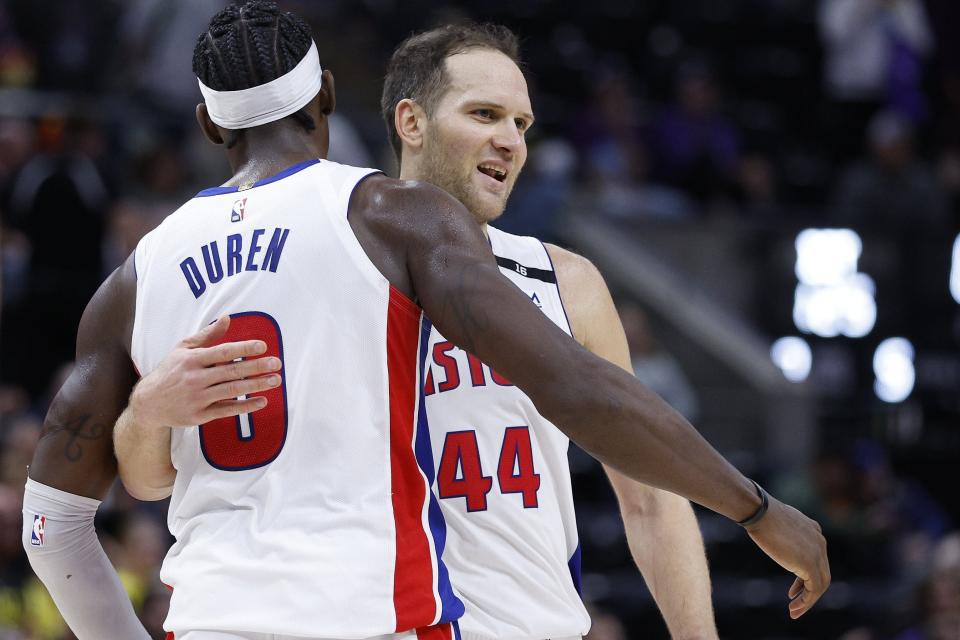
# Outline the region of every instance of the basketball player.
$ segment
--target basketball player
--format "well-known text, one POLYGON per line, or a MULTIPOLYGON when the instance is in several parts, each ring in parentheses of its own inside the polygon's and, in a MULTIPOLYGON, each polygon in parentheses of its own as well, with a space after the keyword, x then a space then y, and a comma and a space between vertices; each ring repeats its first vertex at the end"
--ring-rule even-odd
MULTIPOLYGON (((417 421, 423 308, 443 334, 518 385, 550 421, 606 463, 633 478, 679 493, 739 522, 771 557, 796 574, 791 611, 800 616, 820 597, 830 581, 824 543, 816 524, 768 495, 726 463, 684 420, 625 372, 589 353, 546 318, 500 273, 488 243, 468 211, 444 192, 421 183, 408 183, 320 160, 327 148, 326 116, 334 109, 333 75, 319 70, 315 50, 296 47, 282 31, 287 22, 258 2, 219 14, 198 46, 205 99, 197 117, 211 141, 224 144, 235 175, 224 186, 200 193, 143 240, 133 257, 96 294, 79 328, 77 370, 54 401, 25 498, 25 519, 39 516, 50 558, 34 558, 49 582, 67 583, 86 556, 58 546, 62 534, 86 517, 73 495, 102 496, 107 472, 79 463, 121 412, 135 377, 131 358, 143 375, 116 427, 117 452, 125 479, 149 493, 174 485, 169 522, 178 539, 163 568, 174 589, 167 625, 177 638, 370 637, 440 624, 416 636, 446 637, 462 606, 452 593, 442 563, 439 511, 427 488, 430 466, 415 459, 430 443, 417 421), (178 398, 174 421, 148 410, 159 397, 178 398), (273 61, 272 72, 257 74, 253 60, 273 61), (177 340, 228 314, 186 343, 177 340), (266 28, 273 40, 240 29, 266 28), (58 509, 55 519, 44 517, 45 508, 58 509)), ((110 448, 95 444, 95 454, 106 467, 110 448)))
MULTIPOLYGON (((434 481, 448 529, 445 558, 455 588, 467 606, 460 625, 465 640, 578 638, 589 630, 589 618, 579 595, 579 548, 567 455, 568 438, 540 415, 528 397, 472 355, 452 345, 434 327, 427 342, 425 400, 437 472, 434 481)), ((499 217, 527 156, 524 135, 534 119, 525 81, 519 66, 517 37, 505 27, 447 26, 410 37, 395 50, 389 65, 382 98, 383 115, 400 164, 400 178, 427 181, 456 196, 474 215, 487 236, 502 271, 557 325, 599 356, 631 371, 629 352, 622 327, 603 278, 589 261, 559 247, 505 233, 487 224, 499 217)), ((644 486, 605 466, 618 497, 631 549, 674 638, 716 638, 708 571, 700 533, 689 502, 673 494, 644 486)))

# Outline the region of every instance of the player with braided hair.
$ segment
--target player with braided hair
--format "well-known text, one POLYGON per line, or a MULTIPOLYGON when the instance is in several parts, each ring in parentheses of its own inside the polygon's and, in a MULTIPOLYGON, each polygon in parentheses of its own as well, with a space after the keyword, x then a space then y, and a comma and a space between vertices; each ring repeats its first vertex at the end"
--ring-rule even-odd
MULTIPOLYGON (((443 524, 425 517, 432 498, 412 445, 418 427, 406 404, 415 402, 416 358, 407 356, 411 337, 419 332, 412 303, 381 279, 359 293, 352 306, 358 317, 352 339, 344 340, 308 312, 285 315, 318 293, 277 286, 272 278, 323 270, 324 265, 302 263, 344 254, 337 237, 346 224, 346 196, 374 171, 324 163, 328 140, 326 117, 336 104, 332 73, 322 70, 307 24, 269 2, 250 2, 218 12, 197 42, 193 61, 205 101, 196 111, 201 128, 214 143, 224 145, 236 172, 229 185, 204 191, 143 240, 132 257, 107 280, 88 306, 78 332, 77 367, 51 405, 25 490, 23 542, 32 565, 79 640, 134 640, 147 637, 95 535, 93 516, 117 474, 111 434, 123 449, 122 430, 130 419, 152 426, 148 414, 130 411, 119 418, 139 373, 147 374, 138 387, 147 391, 171 380, 170 370, 184 354, 202 391, 167 404, 185 411, 171 423, 196 425, 176 460, 183 489, 173 498, 169 523, 178 541, 164 563, 163 580, 174 588, 167 628, 175 640, 296 638, 413 638, 453 640, 462 605, 453 594, 441 560, 443 524), (327 385, 318 364, 330 349, 310 344, 315 330, 356 353, 352 369, 327 385), (391 390, 329 420, 316 419, 351 386, 391 390), (195 256, 175 258, 176 285, 165 283, 165 260, 213 232, 210 222, 227 236, 204 244, 195 256), (371 472, 341 473, 339 458, 359 460, 365 452, 371 472), (328 441, 338 429, 368 425, 338 448, 328 441), (381 351, 366 349, 365 341, 385 340, 380 323, 390 324, 392 339, 381 351), (270 200, 279 188, 290 190, 301 193, 293 204, 270 200), (177 304, 177 289, 194 303, 167 317, 177 304), (155 358, 179 343, 172 361, 155 358), (268 403, 271 407, 253 419, 246 416, 268 403), (253 291, 281 294, 271 302, 253 291), (237 304, 256 311, 235 313, 237 304), (318 211, 327 223, 314 223, 318 211)), ((344 287, 369 281, 375 268, 368 263, 349 272, 344 287)), ((155 485, 131 491, 143 500, 159 497, 155 485)), ((160 436, 169 462, 172 432, 153 429, 160 436)))
MULTIPOLYGON (((281 12, 274 3, 258 1, 240 5, 231 5, 215 16, 207 31, 199 37, 193 56, 193 70, 202 84, 216 91, 234 91, 246 89, 269 82, 292 70, 307 53, 313 43, 309 27, 294 14, 281 12)), ((290 115, 309 131, 315 128, 314 120, 302 109, 290 115)), ((232 148, 243 134, 244 129, 232 129, 225 143, 227 149, 232 148)))
MULTIPOLYGON (((123 484, 137 497, 156 500, 172 494, 168 523, 177 540, 164 562, 162 578, 175 589, 165 626, 177 640, 292 640, 296 638, 460 638, 454 621, 464 612, 441 562, 446 529, 432 487, 434 467, 423 397, 428 375, 423 369, 431 327, 522 389, 543 416, 604 463, 633 479, 673 491, 744 524, 767 554, 798 575, 796 614, 810 608, 830 582, 824 544, 815 523, 766 494, 726 462, 686 421, 621 369, 586 350, 530 303, 530 299, 502 273, 479 224, 463 205, 436 187, 326 161, 329 115, 336 101, 331 73, 321 69, 313 43, 293 69, 244 89, 219 90, 202 83, 197 119, 206 137, 219 146, 243 129, 226 153, 234 175, 223 185, 200 192, 153 230, 92 298, 78 329, 77 367, 51 405, 24 499, 24 547, 55 548, 44 581, 87 570, 61 546, 79 521, 77 505, 93 510, 115 473, 109 443, 111 429, 123 484), (317 126, 309 131, 289 116, 304 109, 317 126)), ((210 49, 222 76, 239 81, 256 68, 239 55, 253 52, 240 10, 226 28, 224 46, 210 49)), ((469 179, 484 203, 505 199, 502 157, 473 168, 469 179)), ((138 637, 110 631, 77 634, 80 639, 138 637)), ((498 110, 485 106, 463 116, 485 120, 498 110)), ((417 137, 416 127, 403 127, 404 144, 417 137)), ((526 107, 505 125, 529 119, 526 107)), ((510 135, 517 154, 526 149, 510 135)))

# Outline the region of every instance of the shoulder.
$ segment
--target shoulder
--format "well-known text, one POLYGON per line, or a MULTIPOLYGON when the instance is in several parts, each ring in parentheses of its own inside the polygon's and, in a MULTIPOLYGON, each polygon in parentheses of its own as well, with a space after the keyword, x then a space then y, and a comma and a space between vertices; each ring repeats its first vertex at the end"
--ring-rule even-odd
POLYGON ((351 201, 351 209, 355 208, 371 212, 414 213, 421 211, 426 207, 439 210, 453 210, 464 208, 459 202, 445 191, 427 182, 395 179, 381 174, 372 174, 359 184, 351 201))
POLYGON ((134 264, 134 254, 131 254, 124 263, 113 272, 101 285, 89 302, 82 317, 78 331, 78 353, 95 352, 104 348, 116 348, 126 353, 129 353, 134 320, 137 288, 137 276, 134 264))
MULTIPOLYGON (((574 252, 549 243, 543 244, 553 264, 561 294, 569 292, 571 297, 579 298, 589 293, 592 288, 602 285, 605 289, 606 284, 598 268, 587 258, 574 252)), ((573 303, 573 299, 567 302, 573 303)))
POLYGON ((349 216, 352 221, 360 220, 362 225, 392 244, 402 243, 410 249, 422 245, 433 248, 440 248, 459 239, 472 232, 479 233, 479 228, 471 214, 459 201, 442 189, 425 182, 396 179, 381 175, 374 175, 364 181, 357 189, 350 203, 349 216))
POLYGON ((598 322, 598 318, 613 305, 605 280, 597 267, 587 258, 574 252, 549 243, 543 243, 553 263, 560 295, 571 324, 571 328, 577 340, 584 344, 589 330, 598 322))

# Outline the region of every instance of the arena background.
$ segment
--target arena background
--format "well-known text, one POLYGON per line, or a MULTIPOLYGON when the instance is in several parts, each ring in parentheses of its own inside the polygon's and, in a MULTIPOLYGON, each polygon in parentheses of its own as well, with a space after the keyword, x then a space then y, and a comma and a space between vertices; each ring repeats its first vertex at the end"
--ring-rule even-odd
MULTIPOLYGON (((393 167, 377 105, 387 55, 411 31, 467 18, 505 23, 520 33, 538 123, 529 135, 530 159, 500 226, 509 231, 536 235, 582 252, 598 264, 620 301, 638 375, 685 414, 741 469, 822 522, 829 544, 834 584, 815 609, 799 622, 786 617, 788 576, 762 555, 736 525, 698 509, 712 573, 720 637, 734 639, 957 640, 960 636, 960 537, 954 530, 960 502, 957 490, 960 293, 960 4, 953 0, 632 0, 467 2, 304 0, 280 4, 310 19, 324 65, 337 77, 338 113, 332 132, 332 159, 359 165, 393 167)), ((126 257, 140 237, 197 190, 222 183, 229 174, 220 151, 202 141, 192 116, 199 94, 189 63, 195 37, 224 3, 214 0, 4 0, 0 5, 0 202, 2 273, 0 348, 0 640, 72 638, 28 567, 19 544, 22 485, 47 405, 69 368, 79 314, 100 281, 126 257)), ((591 640, 666 638, 667 632, 628 552, 613 496, 596 463, 575 449, 571 454, 584 559, 584 595, 595 615, 591 640)), ((102 538, 147 626, 159 637, 167 599, 156 572, 168 543, 161 504, 140 504, 116 488, 97 518, 102 538)))

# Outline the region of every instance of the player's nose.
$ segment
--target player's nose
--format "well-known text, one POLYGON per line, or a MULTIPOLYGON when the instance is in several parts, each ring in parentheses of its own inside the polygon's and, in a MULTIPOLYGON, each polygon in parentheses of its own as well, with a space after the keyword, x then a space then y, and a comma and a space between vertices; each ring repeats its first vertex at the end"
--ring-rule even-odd
POLYGON ((499 150, 506 151, 513 155, 520 153, 525 145, 525 140, 522 133, 514 122, 505 119, 503 122, 498 125, 493 137, 493 146, 499 150))

